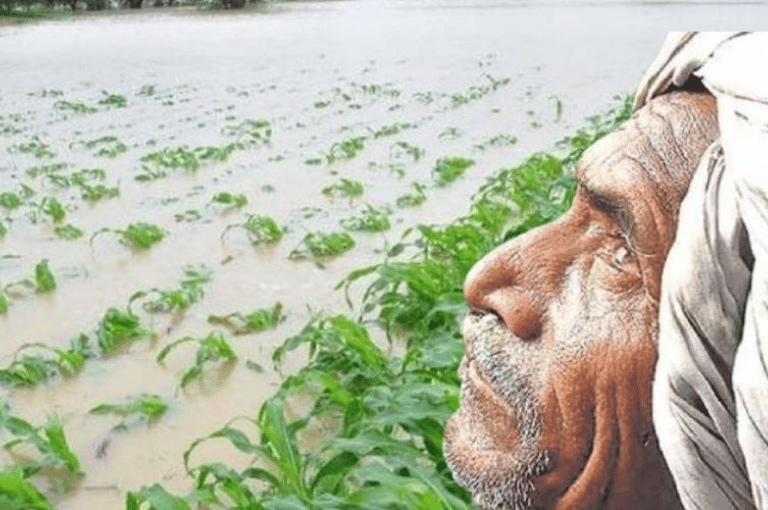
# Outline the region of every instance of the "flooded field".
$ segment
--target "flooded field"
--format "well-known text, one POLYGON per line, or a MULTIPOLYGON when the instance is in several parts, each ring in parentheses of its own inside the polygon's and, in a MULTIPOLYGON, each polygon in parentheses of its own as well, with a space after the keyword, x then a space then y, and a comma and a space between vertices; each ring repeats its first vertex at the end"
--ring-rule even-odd
MULTIPOLYGON (((557 140, 588 123, 587 117, 616 104, 615 96, 630 93, 670 27, 738 26, 744 19, 763 19, 768 7, 748 4, 731 5, 603 3, 572 5, 437 0, 421 2, 348 1, 270 4, 244 13, 151 12, 111 14, 0 28, 0 367, 7 374, 0 395, 11 413, 38 425, 57 416, 86 476, 73 488, 50 476, 36 479, 60 510, 122 508, 126 492, 156 482, 181 493, 191 485, 181 458, 188 445, 239 415, 252 415, 282 380, 271 361, 272 350, 320 311, 357 313, 334 287, 351 270, 381 260, 384 252, 415 224, 442 223, 465 214, 471 197, 488 176, 537 150, 552 150, 557 140), (81 361, 83 333, 92 347, 79 374, 44 380, 53 365, 44 365, 38 383, 13 360, 55 359, 63 351, 81 361), (167 408, 154 422, 102 407, 103 414, 89 412, 102 404, 124 404, 141 395, 157 396, 167 408)), ((22 463, 34 450, 0 450, 0 464, 22 463)), ((296 356, 281 370, 288 372, 302 361, 296 356)))

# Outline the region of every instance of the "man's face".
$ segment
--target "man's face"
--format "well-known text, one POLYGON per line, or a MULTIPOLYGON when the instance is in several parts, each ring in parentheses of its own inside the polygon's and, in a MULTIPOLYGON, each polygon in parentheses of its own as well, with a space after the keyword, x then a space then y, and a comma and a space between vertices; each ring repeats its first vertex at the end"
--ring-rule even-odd
POLYGON ((447 422, 445 438, 446 457, 455 477, 484 507, 507 510, 543 508, 572 509, 678 509, 677 495, 657 446, 651 418, 651 381, 657 354, 657 317, 662 265, 674 236, 678 207, 701 156, 717 135, 713 99, 705 94, 675 93, 658 98, 641 110, 621 129, 602 139, 585 153, 577 168, 578 188, 571 209, 563 217, 500 246, 475 265, 465 281, 465 295, 473 311, 464 322, 466 353, 460 368, 462 383, 460 410, 447 422))

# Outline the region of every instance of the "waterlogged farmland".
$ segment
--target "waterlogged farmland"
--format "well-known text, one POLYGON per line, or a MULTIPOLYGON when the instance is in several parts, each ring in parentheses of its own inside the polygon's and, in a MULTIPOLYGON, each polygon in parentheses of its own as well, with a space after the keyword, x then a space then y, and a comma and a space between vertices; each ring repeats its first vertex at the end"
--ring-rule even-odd
POLYGON ((624 105, 613 97, 630 90, 661 41, 662 21, 686 12, 707 18, 707 7, 602 7, 600 22, 582 7, 459 4, 304 3, 267 5, 245 14, 139 14, 85 18, 0 29, 0 277, 0 478, 7 493, 38 497, 22 480, 31 481, 57 509, 138 508, 143 500, 159 508, 192 508, 204 500, 217 508, 468 507, 468 496, 450 481, 441 452, 442 425, 457 402, 456 366, 461 353, 456 317, 464 310, 460 281, 473 262, 502 239, 557 216, 568 203, 573 182, 568 172, 578 151, 611 126, 616 113, 587 119, 596 112, 624 105), (630 10, 649 25, 629 32, 624 20, 630 10), (584 56, 572 57, 575 40, 584 56))

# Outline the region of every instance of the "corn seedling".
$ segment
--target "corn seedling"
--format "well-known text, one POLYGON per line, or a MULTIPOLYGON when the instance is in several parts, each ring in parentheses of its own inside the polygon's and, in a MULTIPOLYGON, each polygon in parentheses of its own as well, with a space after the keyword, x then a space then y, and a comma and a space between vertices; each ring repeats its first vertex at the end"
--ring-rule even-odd
POLYGON ((152 84, 146 84, 142 86, 137 94, 139 96, 153 96, 156 92, 156 85, 152 84))
POLYGON ((195 156, 201 161, 206 161, 223 162, 228 160, 232 153, 243 147, 238 143, 231 143, 221 147, 212 146, 198 147, 193 150, 195 156))
POLYGON ((100 156, 110 158, 114 158, 128 151, 127 145, 122 142, 115 136, 103 136, 103 137, 82 143, 85 148, 90 150, 98 147, 98 149, 94 156, 100 156))
POLYGON ((325 187, 321 190, 324 195, 331 197, 339 196, 351 199, 362 195, 364 191, 364 187, 362 183, 356 180, 342 178, 336 183, 325 187))
POLYGON ((184 269, 184 276, 178 288, 169 290, 164 290, 155 288, 148 291, 140 291, 133 294, 129 299, 128 309, 134 301, 143 300, 142 307, 145 311, 152 313, 165 313, 185 310, 190 306, 204 297, 204 285, 210 281, 211 270, 204 266, 188 267, 184 269))
POLYGON ((36 468, 22 468, 18 466, 7 466, 0 469, 0 505, 9 510, 54 510, 53 506, 37 488, 26 479, 39 470, 36 468))
POLYGON ((0 206, 6 209, 11 210, 16 209, 21 206, 24 202, 22 198, 16 193, 7 191, 0 193, 0 206))
POLYGON ((66 168, 68 164, 59 162, 61 163, 53 163, 48 165, 44 165, 29 167, 25 172, 27 176, 33 179, 39 176, 54 174, 60 172, 66 168))
POLYGON ((390 136, 397 134, 406 129, 416 128, 415 124, 409 123, 395 123, 380 127, 379 129, 373 132, 373 138, 376 139, 381 137, 390 136))
POLYGON ((282 239, 285 230, 277 224, 272 218, 262 215, 248 215, 245 223, 239 224, 232 224, 227 226, 221 236, 222 241, 229 230, 236 228, 241 228, 245 230, 250 241, 254 245, 274 243, 282 239))
POLYGON ((111 307, 106 312, 99 322, 96 332, 96 337, 99 349, 102 355, 109 356, 143 338, 154 339, 156 335, 153 331, 143 328, 138 317, 129 311, 124 311, 111 307))
POLYGON ((447 139, 448 140, 456 140, 462 136, 462 132, 459 128, 455 127, 448 127, 439 134, 438 137, 441 140, 447 139))
POLYGON ((270 309, 258 309, 248 313, 236 312, 221 316, 211 315, 207 319, 209 323, 222 326, 228 329, 233 335, 243 335, 257 333, 276 327, 278 323, 282 322, 285 318, 282 312, 282 304, 278 302, 270 309))
POLYGON ((333 144, 329 150, 325 155, 326 162, 329 164, 333 163, 338 160, 348 160, 353 158, 365 148, 365 137, 355 137, 333 144))
POLYGON ((56 283, 55 278, 48 265, 47 259, 43 259, 35 265, 34 274, 34 279, 26 278, 6 285, 2 290, 7 293, 11 289, 18 287, 29 289, 33 289, 39 293, 50 292, 56 288, 56 283))
POLYGON ((221 333, 213 332, 201 339, 196 339, 192 337, 185 337, 175 341, 165 346, 160 352, 157 357, 157 362, 162 364, 169 353, 180 345, 190 342, 197 342, 197 349, 194 364, 183 373, 181 377, 180 386, 183 390, 189 383, 202 376, 203 368, 206 363, 214 363, 222 360, 226 363, 233 363, 237 361, 237 356, 235 352, 225 339, 221 333))
POLYGON ((125 506, 126 510, 191 510, 189 503, 182 498, 173 495, 167 492, 163 487, 158 484, 153 484, 152 486, 146 487, 134 492, 130 491, 126 494, 125 506))
POLYGON ((402 141, 400 141, 390 146, 390 158, 395 159, 399 159, 406 156, 414 162, 418 162, 426 153, 425 149, 402 141))
POLYGON ((93 107, 81 102, 71 102, 63 100, 60 100, 54 103, 53 108, 60 111, 65 112, 77 114, 91 114, 97 112, 97 108, 93 107))
POLYGON ((81 238, 84 234, 81 229, 70 224, 59 226, 55 226, 54 231, 55 235, 61 239, 68 240, 76 240, 81 238))
POLYGON ((60 202, 56 198, 50 197, 45 197, 40 204, 40 212, 50 217, 54 223, 60 223, 66 215, 66 211, 60 202))
POLYGON ((355 231, 374 232, 380 232, 388 230, 391 226, 389 218, 390 211, 382 208, 376 208, 368 204, 360 216, 355 216, 350 218, 342 219, 340 222, 343 227, 349 230, 355 231))
POLYGON ((212 197, 211 202, 212 203, 239 208, 244 206, 248 204, 248 198, 244 194, 240 194, 228 192, 219 192, 212 197))
POLYGON ((90 240, 91 246, 96 236, 102 233, 109 232, 115 233, 119 236, 120 242, 136 250, 145 250, 164 239, 166 232, 156 225, 144 222, 136 222, 127 225, 124 229, 118 229, 104 228, 97 231, 91 236, 90 240))
POLYGON ((48 158, 54 158, 56 154, 48 145, 42 142, 38 136, 33 136, 30 142, 11 146, 7 149, 9 153, 14 153, 29 154, 39 159, 48 158))
POLYGON ((518 140, 515 136, 507 134, 499 134, 479 144, 475 145, 476 148, 480 150, 485 150, 489 148, 498 148, 511 146, 516 144, 518 140))
POLYGON ((88 411, 90 414, 99 415, 116 415, 122 418, 121 422, 112 429, 114 430, 124 430, 128 428, 128 419, 133 417, 150 423, 157 421, 168 409, 168 405, 159 395, 152 395, 142 394, 122 404, 110 404, 106 403, 98 405, 88 411))
POLYGON ((413 182, 411 185, 411 192, 401 196, 396 199, 396 205, 401 208, 418 206, 422 204, 426 201, 426 193, 425 195, 426 186, 419 182, 413 182))
POLYGON ((64 350, 50 347, 40 343, 25 344, 17 350, 9 366, 0 370, 0 383, 16 387, 25 386, 35 386, 47 381, 54 376, 69 377, 80 372, 84 365, 85 361, 89 356, 86 347, 86 340, 85 336, 81 336, 72 343, 70 349, 64 350))
POLYGON ((43 465, 55 467, 62 467, 68 471, 70 475, 81 476, 80 463, 75 453, 68 446, 61 422, 56 418, 50 417, 42 427, 35 427, 25 420, 10 414, 6 406, 0 406, 0 431, 4 431, 14 437, 2 446, 6 449, 11 449, 21 444, 27 444, 34 447, 43 457, 43 465))
POLYGON ((194 151, 191 151, 183 147, 171 147, 158 151, 152 152, 141 157, 141 162, 150 170, 172 170, 181 169, 190 172, 194 172, 200 167, 200 163, 194 151))
POLYGON ((347 232, 339 232, 323 233, 318 232, 314 233, 308 233, 294 250, 289 254, 289 258, 293 260, 301 260, 313 257, 329 257, 339 255, 353 248, 355 245, 354 239, 347 232))
POLYGON ((259 119, 248 119, 235 126, 229 126, 223 129, 223 134, 237 138, 240 143, 246 146, 258 146, 270 143, 272 135, 272 129, 270 124, 267 120, 259 119))
POLYGON ((119 108, 125 108, 127 105, 127 98, 123 95, 117 94, 113 94, 106 91, 102 91, 102 98, 98 102, 99 104, 104 105, 113 106, 119 108))
POLYGON ((439 186, 445 186, 451 183, 464 174, 467 168, 473 165, 474 161, 470 159, 458 157, 450 157, 438 159, 433 170, 433 178, 439 186))

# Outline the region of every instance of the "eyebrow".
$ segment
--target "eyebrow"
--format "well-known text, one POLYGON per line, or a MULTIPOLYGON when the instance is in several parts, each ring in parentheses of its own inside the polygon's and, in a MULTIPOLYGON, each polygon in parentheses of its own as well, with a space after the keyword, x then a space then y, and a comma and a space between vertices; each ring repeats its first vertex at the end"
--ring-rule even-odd
POLYGON ((635 220, 631 210, 626 203, 618 200, 609 194, 593 188, 583 182, 579 183, 579 189, 585 196, 590 204, 598 210, 604 213, 617 223, 623 232, 627 237, 631 238, 634 232, 635 220))

